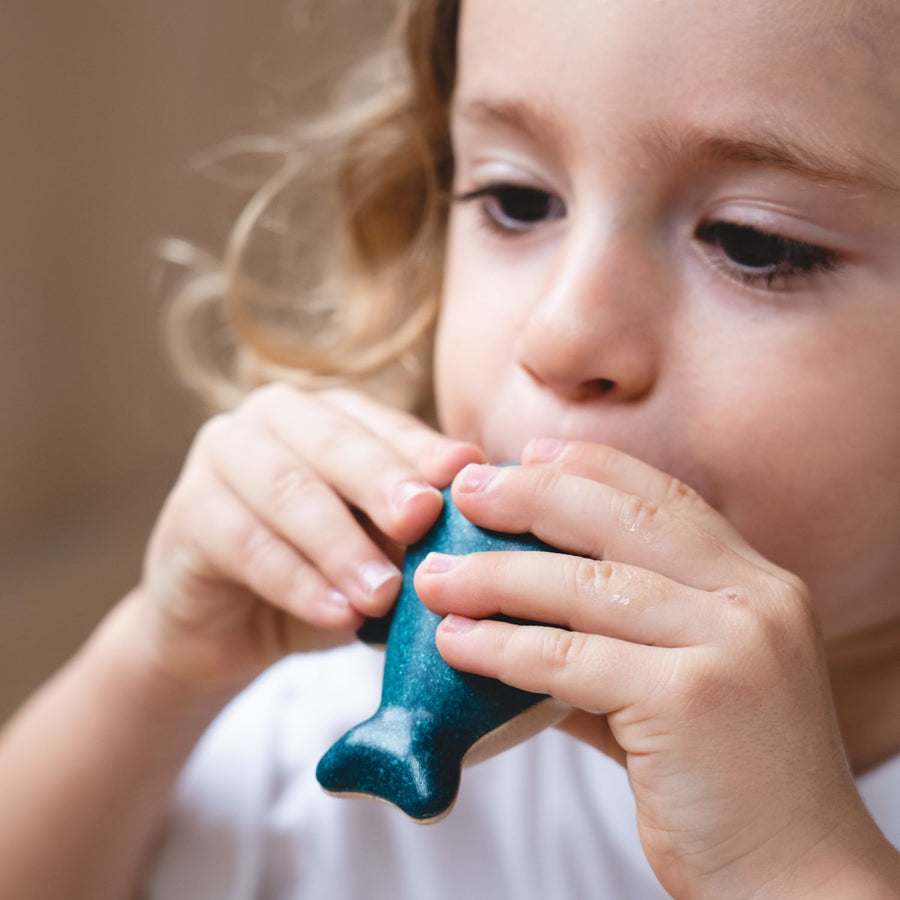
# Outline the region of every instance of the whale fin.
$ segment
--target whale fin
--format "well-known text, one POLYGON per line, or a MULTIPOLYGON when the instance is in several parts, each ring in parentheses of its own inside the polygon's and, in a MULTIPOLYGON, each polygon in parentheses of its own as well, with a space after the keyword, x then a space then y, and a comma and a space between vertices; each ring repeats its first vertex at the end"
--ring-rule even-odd
POLYGON ((435 735, 435 718, 427 711, 388 706, 378 710, 374 716, 347 732, 320 760, 316 773, 317 779, 326 792, 336 795, 372 796, 392 804, 418 823, 436 822, 448 814, 454 803, 460 784, 462 749, 450 735, 435 735))

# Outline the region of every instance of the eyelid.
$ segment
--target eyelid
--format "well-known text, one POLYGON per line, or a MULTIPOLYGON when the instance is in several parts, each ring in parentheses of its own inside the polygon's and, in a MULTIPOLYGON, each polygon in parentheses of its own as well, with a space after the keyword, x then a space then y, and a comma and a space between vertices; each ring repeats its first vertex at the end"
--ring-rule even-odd
POLYGON ((748 192, 711 203, 703 203, 703 218, 707 221, 720 221, 754 229, 765 234, 778 235, 787 240, 838 250, 843 255, 851 255, 853 239, 852 233, 837 216, 832 207, 813 208, 801 198, 797 200, 787 197, 781 200, 768 196, 753 196, 748 192))
MULTIPOLYGON (((476 188, 454 194, 452 198, 455 203, 466 203, 479 200, 478 209, 483 226, 501 237, 508 238, 519 238, 544 228, 554 222, 562 220, 567 214, 565 202, 556 193, 541 186, 530 183, 524 183, 511 179, 490 181, 476 188), (519 218, 514 215, 506 213, 502 208, 504 194, 515 194, 517 191, 525 195, 532 194, 546 199, 549 208, 548 215, 532 219, 527 217, 519 218)), ((507 202, 513 198, 507 197, 507 202)))
POLYGON ((505 190, 511 190, 532 191, 550 196, 556 196, 552 191, 537 185, 506 179, 508 180, 492 180, 476 188, 454 194, 452 199, 457 202, 468 202, 483 197, 493 196, 505 190))
POLYGON ((777 228, 762 227, 754 223, 730 219, 726 217, 711 217, 702 220, 695 230, 695 234, 706 233, 713 237, 712 231, 717 228, 724 229, 730 229, 734 232, 746 232, 761 237, 767 238, 780 244, 786 249, 803 250, 810 251, 817 254, 837 256, 837 252, 822 242, 794 237, 777 228))
POLYGON ((751 289, 770 293, 787 292, 804 289, 811 280, 834 272, 848 261, 843 255, 827 246, 790 237, 777 230, 768 230, 753 224, 714 217, 706 219, 697 226, 694 233, 694 241, 703 248, 701 253, 715 268, 729 278, 751 289), (771 240, 782 248, 785 252, 799 254, 805 253, 811 258, 807 267, 790 262, 770 268, 761 266, 755 269, 747 266, 730 257, 726 249, 721 243, 721 233, 717 244, 714 229, 718 226, 751 232, 771 240), (706 237, 700 237, 701 230, 705 231, 706 237))

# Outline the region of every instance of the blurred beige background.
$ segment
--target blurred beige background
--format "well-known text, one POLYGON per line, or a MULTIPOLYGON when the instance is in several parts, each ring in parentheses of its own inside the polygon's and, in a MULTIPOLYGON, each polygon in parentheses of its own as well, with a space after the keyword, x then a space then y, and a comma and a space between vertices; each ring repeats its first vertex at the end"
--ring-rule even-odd
POLYGON ((257 130, 278 110, 323 102, 330 75, 357 52, 358 36, 376 32, 390 0, 191 0, 87 0, 4 0, 0 17, 0 410, 0 720, 79 645, 99 617, 136 581, 145 539, 200 419, 197 408, 168 372, 158 333, 159 305, 148 288, 147 250, 156 237, 179 234, 217 250, 226 223, 210 185, 188 171, 191 156, 230 136, 257 130))

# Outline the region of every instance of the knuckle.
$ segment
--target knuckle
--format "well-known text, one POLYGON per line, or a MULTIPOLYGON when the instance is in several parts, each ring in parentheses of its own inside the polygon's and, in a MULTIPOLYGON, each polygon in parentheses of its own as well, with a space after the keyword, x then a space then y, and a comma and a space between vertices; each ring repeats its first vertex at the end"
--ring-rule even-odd
POLYGON ((735 630, 747 644, 774 646, 784 642, 788 636, 803 636, 803 640, 817 628, 816 614, 810 593, 802 583, 791 584, 783 582, 774 583, 767 579, 750 589, 743 587, 731 587, 723 589, 719 592, 726 602, 727 607, 733 619, 735 630))
POLYGON ((403 413, 399 413, 392 418, 392 427, 396 435, 403 442, 415 440, 422 436, 424 432, 420 423, 412 417, 403 413))
POLYGON ((327 424, 327 433, 326 437, 327 443, 335 453, 340 453, 349 447, 351 450, 359 443, 362 427, 357 421, 349 417, 341 411, 335 410, 327 424))
POLYGON ((818 629, 817 620, 813 607, 801 593, 783 589, 771 583, 764 583, 749 591, 740 588, 721 591, 728 603, 731 662, 744 660, 744 665, 735 665, 736 670, 770 671, 773 678, 790 678, 799 669, 803 670, 810 648, 816 644, 818 629))
POLYGON ((304 504, 317 487, 319 483, 315 476, 296 467, 287 467, 269 474, 266 486, 266 494, 269 506, 277 513, 284 512, 304 504))
POLYGON ((694 489, 678 478, 664 473, 663 502, 668 504, 694 506, 700 501, 700 497, 694 489))
POLYGON ((552 495, 559 484, 560 476, 558 472, 553 469, 546 467, 541 467, 533 470, 534 485, 533 483, 533 491, 539 501, 544 498, 552 495))
POLYGON ((764 610, 759 602, 759 597, 753 597, 742 588, 730 588, 720 592, 725 601, 725 610, 729 627, 729 639, 736 657, 756 653, 756 648, 770 647, 778 642, 777 633, 780 627, 776 623, 775 618, 764 610))
POLYGON ((175 492, 169 497, 152 536, 145 563, 166 557, 170 559, 179 584, 210 578, 224 571, 218 547, 231 547, 231 535, 235 527, 234 517, 221 504, 216 492, 193 489, 175 492), (209 511, 214 511, 217 525, 214 531, 209 528, 209 511))
POLYGON ((719 593, 729 606, 739 610, 746 610, 751 602, 748 594, 744 589, 737 587, 731 587, 720 590, 719 593))
POLYGON ((613 569, 611 564, 606 561, 583 558, 576 558, 571 567, 571 590, 579 598, 589 602, 596 600, 597 596, 608 591, 613 577, 613 569))
POLYGON ((818 634, 819 629, 818 618, 810 591, 804 583, 792 578, 793 584, 782 582, 772 588, 775 598, 774 603, 770 605, 774 610, 782 630, 789 635, 796 637, 805 642, 809 641, 810 636, 818 634))
POLYGON ((798 576, 783 570, 780 574, 781 587, 787 599, 799 609, 803 610, 807 614, 812 614, 814 609, 811 590, 807 584, 798 576))
POLYGON ((552 681, 556 681, 566 677, 584 648, 585 636, 579 633, 557 629, 547 629, 541 646, 542 662, 549 672, 552 681))
POLYGON ((234 538, 234 550, 241 570, 246 574, 248 582, 256 582, 261 575, 269 574, 278 554, 278 541, 266 527, 256 523, 251 523, 237 528, 234 538))
POLYGON ((723 601, 723 607, 729 619, 732 633, 743 644, 753 644, 758 641, 765 641, 765 634, 768 629, 767 621, 768 617, 760 601, 759 593, 755 594, 743 586, 734 586, 721 589, 717 592, 723 601))
POLYGON ((360 391, 348 388, 334 388, 323 392, 324 397, 331 406, 349 418, 354 425, 361 426, 382 437, 389 437, 400 443, 418 438, 422 433, 422 424, 416 417, 403 410, 378 405, 372 398, 360 391))
POLYGON ((171 582, 177 594, 191 596, 201 594, 217 583, 215 575, 217 568, 204 548, 195 540, 181 543, 171 556, 171 582))
POLYGON ((626 494, 621 501, 618 516, 621 524, 627 531, 635 533, 650 530, 655 527, 660 515, 660 507, 655 503, 639 495, 626 494))
POLYGON ((378 421, 379 414, 383 415, 388 411, 380 406, 362 391, 348 387, 339 386, 319 391, 315 394, 316 399, 336 420, 341 419, 359 426, 365 427, 374 421, 378 421))

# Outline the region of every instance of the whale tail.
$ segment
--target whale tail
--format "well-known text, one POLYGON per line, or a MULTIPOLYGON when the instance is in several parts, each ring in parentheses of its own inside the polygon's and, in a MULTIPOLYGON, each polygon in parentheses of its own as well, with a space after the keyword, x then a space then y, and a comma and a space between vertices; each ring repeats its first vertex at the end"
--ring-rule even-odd
POLYGON ((452 808, 459 787, 463 751, 448 734, 445 741, 436 732, 437 724, 434 716, 427 711, 388 706, 379 709, 374 716, 347 732, 321 759, 316 770, 317 779, 326 792, 337 795, 375 796, 397 807, 416 822, 429 823, 443 818, 452 808))

